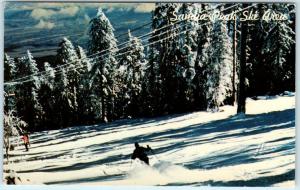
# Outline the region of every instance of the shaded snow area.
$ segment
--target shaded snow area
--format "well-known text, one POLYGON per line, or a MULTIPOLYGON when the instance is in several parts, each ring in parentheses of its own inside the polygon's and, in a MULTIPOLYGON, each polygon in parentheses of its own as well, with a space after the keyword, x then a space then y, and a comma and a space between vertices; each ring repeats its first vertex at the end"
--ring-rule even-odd
POLYGON ((221 112, 212 113, 208 112, 198 112, 147 119, 140 119, 122 120, 106 124, 76 127, 58 130, 35 133, 31 135, 31 146, 29 152, 25 152, 25 147, 20 143, 11 154, 11 163, 3 165, 5 171, 9 168, 15 170, 21 179, 23 184, 73 184, 96 185, 181 185, 204 186, 280 186, 289 187, 294 186, 295 170, 295 95, 282 96, 269 98, 247 99, 247 114, 236 116, 236 107, 228 106, 221 107, 221 112), (154 150, 154 154, 149 154, 151 166, 147 166, 136 160, 132 162, 130 158, 136 140, 143 146, 150 145, 154 150))

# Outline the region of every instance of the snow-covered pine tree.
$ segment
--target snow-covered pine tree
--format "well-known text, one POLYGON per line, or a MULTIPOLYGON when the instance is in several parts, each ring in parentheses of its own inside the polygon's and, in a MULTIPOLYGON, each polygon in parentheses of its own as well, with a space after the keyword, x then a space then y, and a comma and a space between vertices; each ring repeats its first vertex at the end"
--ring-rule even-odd
POLYGON ((54 88, 55 72, 55 71, 48 62, 45 62, 44 65, 44 69, 45 73, 42 78, 42 84, 43 84, 49 87, 49 89, 53 90, 54 88))
POLYGON ((295 9, 294 5, 281 3, 275 4, 258 4, 255 11, 258 11, 260 17, 268 13, 279 13, 287 16, 287 20, 278 21, 272 20, 267 21, 263 20, 252 23, 248 23, 247 48, 247 68, 246 77, 249 82, 248 95, 250 96, 256 94, 275 94, 286 89, 286 87, 293 83, 294 79, 293 73, 295 68, 293 62, 295 61, 291 59, 293 51, 291 51, 294 47, 294 32, 295 20, 294 13, 295 9))
POLYGON ((221 106, 223 102, 230 94, 232 89, 231 85, 232 65, 232 57, 231 42, 227 32, 226 24, 220 20, 216 20, 213 24, 213 29, 210 31, 208 41, 204 47, 202 56, 203 68, 205 79, 205 88, 207 103, 207 110, 218 111, 219 106, 221 106))
POLYGON ((78 111, 80 119, 80 123, 87 123, 92 122, 93 118, 92 117, 92 107, 91 98, 90 73, 92 66, 91 60, 88 58, 84 50, 81 46, 77 46, 76 49, 77 54, 80 62, 81 67, 82 66, 79 70, 80 77, 79 78, 79 84, 77 96, 78 96, 77 100, 78 102, 78 111))
POLYGON ((295 13, 295 9, 294 5, 290 4, 280 3, 275 3, 268 5, 268 10, 270 14, 275 13, 280 13, 284 15, 288 18, 287 20, 263 22, 262 24, 265 31, 265 40, 262 49, 262 56, 268 58, 265 64, 270 66, 268 70, 271 74, 272 78, 274 78, 273 82, 278 84, 273 84, 271 83, 270 87, 274 89, 269 89, 274 93, 279 93, 274 91, 279 87, 284 85, 283 81, 285 81, 291 77, 293 82, 294 79, 293 74, 294 73, 290 68, 291 62, 287 61, 291 55, 293 45, 295 44, 295 33, 292 27, 296 26, 295 25, 295 20, 292 18, 295 13))
MULTIPOLYGON (((4 105, 4 109, 6 112, 11 111, 17 112, 16 108, 15 91, 15 85, 4 85, 5 97, 4 95, 5 100, 4 105)), ((13 58, 12 58, 8 55, 5 52, 4 59, 4 82, 8 82, 13 81, 16 77, 16 64, 13 58)))
POLYGON ((177 62, 176 60, 178 59, 175 50, 177 46, 177 35, 179 31, 178 25, 172 25, 174 17, 174 14, 178 14, 178 10, 181 4, 175 3, 156 3, 152 18, 152 28, 153 34, 149 41, 150 43, 155 41, 155 44, 151 45, 148 59, 149 61, 146 72, 145 81, 149 81, 145 86, 145 91, 148 95, 145 102, 147 102, 146 106, 149 108, 149 114, 151 115, 174 111, 175 102, 172 100, 177 96, 173 94, 176 90, 174 81, 172 81, 176 75, 176 71, 175 70, 177 62), (166 27, 162 29, 162 27, 166 27), (169 38, 165 40, 165 38, 169 38))
POLYGON ((57 128, 65 127, 69 126, 78 122, 79 115, 78 112, 78 100, 77 102, 78 95, 78 91, 80 76, 80 71, 82 70, 82 66, 75 49, 71 41, 66 38, 62 38, 64 39, 59 43, 59 47, 57 51, 56 59, 58 65, 67 65, 60 68, 57 72, 55 78, 54 95, 56 98, 54 109, 54 113, 56 116, 54 122, 58 124, 57 128))
POLYGON ((5 112, 4 117, 3 142, 3 143, 5 150, 5 156, 7 161, 9 161, 9 151, 13 145, 11 142, 11 138, 14 137, 18 137, 22 132, 27 130, 26 128, 28 127, 27 123, 22 120, 18 117, 16 116, 15 112, 10 110, 11 111, 5 112))
POLYGON ((37 67, 36 62, 33 57, 29 50, 27 50, 27 56, 19 59, 16 68, 17 76, 20 77, 28 76, 25 81, 16 85, 16 98, 17 112, 20 117, 28 124, 29 130, 34 131, 39 130, 38 127, 40 124, 43 113, 43 109, 39 102, 38 93, 40 86, 40 78, 36 75, 39 71, 37 67))
POLYGON ((143 106, 145 114, 151 116, 161 113, 160 107, 160 103, 162 100, 162 81, 160 73, 160 68, 158 60, 159 52, 153 45, 149 49, 149 53, 147 57, 148 59, 148 63, 146 64, 145 73, 142 84, 142 96, 144 97, 143 106))
MULTIPOLYGON (((208 47, 208 41, 210 33, 212 29, 212 23, 201 20, 198 21, 199 26, 197 29, 197 52, 195 68, 195 76, 193 80, 193 83, 195 87, 194 94, 194 105, 196 110, 203 110, 207 109, 206 97, 205 90, 205 86, 204 65, 203 63, 204 49, 208 47)), ((202 3, 197 6, 198 8, 199 14, 210 13, 209 9, 211 9, 211 4, 207 3, 202 3)))
MULTIPOLYGON (((67 86, 69 94, 69 98, 68 101, 70 105, 67 107, 72 108, 72 113, 76 114, 78 109, 77 94, 79 84, 80 72, 82 68, 81 62, 79 60, 75 49, 72 43, 67 38, 63 38, 59 45, 59 49, 57 51, 57 62, 61 65, 65 65, 65 64, 69 65, 64 70, 67 77, 68 82, 68 86, 67 86)), ((77 120, 78 115, 74 116, 73 120, 77 120)))
POLYGON ((54 95, 55 79, 55 72, 48 62, 44 62, 44 70, 45 74, 42 77, 41 86, 38 93, 39 95, 39 101, 44 111, 43 120, 43 124, 40 126, 44 129, 51 129, 56 124, 52 122, 55 121, 54 114, 55 116, 54 111, 55 101, 56 99, 54 95))
POLYGON ((90 58, 88 58, 85 51, 81 46, 77 46, 76 49, 77 54, 79 59, 81 63, 81 68, 79 68, 80 73, 87 73, 91 71, 92 65, 90 58))
POLYGON ((114 101, 115 97, 114 82, 117 60, 116 62, 115 56, 117 49, 117 41, 114 35, 114 29, 108 19, 100 8, 99 8, 96 16, 90 21, 89 32, 89 41, 88 43, 89 53, 93 54, 98 53, 98 55, 92 60, 95 62, 92 69, 92 88, 94 100, 92 102, 97 103, 93 105, 95 111, 100 111, 101 107, 101 113, 95 113, 99 119, 105 122, 114 119, 114 101))
POLYGON ((65 68, 61 68, 59 72, 56 74, 55 79, 54 95, 56 100, 55 99, 54 113, 53 111, 54 117, 54 123, 56 123, 55 129, 56 128, 61 128, 69 126, 73 123, 73 114, 75 109, 74 108, 74 98, 75 98, 73 93, 70 89, 69 86, 69 82, 65 68))
MULTIPOLYGON (((269 87, 269 80, 267 79, 271 77, 269 73, 268 69, 265 68, 266 57, 262 56, 265 39, 266 34, 267 36, 267 31, 264 30, 264 23, 260 20, 256 22, 247 22, 247 31, 243 32, 248 34, 242 38, 246 38, 246 51, 245 80, 250 82, 246 82, 247 91, 249 96, 259 93, 265 94, 266 90, 268 91, 269 87), (262 80, 261 75, 264 79, 262 80)), ((253 9, 258 12, 261 19, 263 15, 268 9, 268 4, 259 4, 253 9)), ((241 49, 238 53, 243 52, 241 49)), ((241 58, 241 56, 239 53, 238 57, 241 58)), ((241 22, 240 26, 243 24, 241 22)))
MULTIPOLYGON (((232 47, 233 57, 232 62, 233 60, 232 67, 233 71, 232 78, 232 96, 229 100, 228 103, 232 105, 235 105, 237 101, 237 90, 238 78, 237 74, 238 62, 239 61, 237 58, 238 50, 237 52, 238 46, 237 47, 238 43, 239 35, 240 33, 238 31, 239 25, 237 19, 238 18, 231 20, 227 21, 228 33, 232 40, 232 47)), ((241 4, 237 5, 233 3, 226 3, 226 4, 221 6, 223 11, 223 14, 230 14, 234 11, 236 11, 241 8, 241 4), (231 6, 235 5, 234 6, 234 7, 231 6), (226 9, 228 10, 223 10, 226 9)))
POLYGON ((141 112, 141 106, 139 106, 142 86, 143 71, 142 70, 143 66, 145 63, 145 59, 144 48, 141 42, 138 38, 132 36, 129 30, 128 32, 128 38, 129 44, 120 60, 120 65, 125 69, 123 73, 123 78, 124 76, 123 83, 124 83, 123 87, 124 98, 121 98, 125 101, 123 106, 126 107, 125 114, 130 116, 134 116, 141 112))
MULTIPOLYGON (((176 66, 178 85, 178 101, 177 101, 180 105, 176 104, 184 110, 181 111, 190 111, 194 109, 194 95, 193 93, 195 89, 195 85, 193 84, 193 80, 196 74, 195 67, 197 52, 197 47, 198 30, 199 24, 198 20, 189 19, 185 19, 179 24, 182 25, 181 31, 187 31, 187 32, 180 34, 178 40, 178 55, 180 52, 180 62, 176 66)), ((193 3, 183 3, 179 9, 177 13, 185 18, 191 17, 193 15, 196 17, 200 9, 199 4, 193 3)))
POLYGON ((4 57, 4 82, 9 82, 9 81, 14 79, 16 72, 16 64, 13 58, 12 58, 7 54, 5 52, 4 57))

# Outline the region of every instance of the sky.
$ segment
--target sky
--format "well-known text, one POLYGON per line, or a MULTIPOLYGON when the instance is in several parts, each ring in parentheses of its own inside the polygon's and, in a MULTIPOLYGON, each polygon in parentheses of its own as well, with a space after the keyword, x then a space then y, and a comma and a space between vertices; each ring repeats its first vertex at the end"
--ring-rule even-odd
MULTIPOLYGON (((5 4, 4 19, 4 36, 5 42, 4 49, 6 53, 13 57, 19 57, 25 55, 27 48, 37 57, 41 57, 55 54, 59 41, 64 37, 68 37, 76 45, 86 46, 88 24, 91 18, 95 16, 98 8, 101 7, 106 15, 110 20, 115 30, 115 36, 124 33, 128 30, 142 25, 150 21, 151 17, 151 12, 154 8, 154 3, 56 3, 13 2, 8 2, 5 4)), ((146 32, 151 28, 145 28, 136 32, 135 36, 137 36, 146 32)), ((120 41, 124 41, 124 39, 117 39, 120 41)))

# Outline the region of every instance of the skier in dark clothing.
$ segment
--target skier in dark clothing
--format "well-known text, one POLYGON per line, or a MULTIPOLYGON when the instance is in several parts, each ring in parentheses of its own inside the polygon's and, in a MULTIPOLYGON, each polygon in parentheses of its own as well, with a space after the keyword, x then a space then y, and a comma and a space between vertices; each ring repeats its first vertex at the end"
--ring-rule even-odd
POLYGON ((17 177, 14 171, 11 170, 9 173, 9 175, 5 177, 6 181, 6 184, 9 185, 16 185, 17 180, 19 180, 20 183, 21 181, 20 177, 17 177))
POLYGON ((140 146, 136 141, 135 145, 135 149, 131 157, 131 159, 135 159, 137 158, 144 162, 148 165, 149 165, 149 159, 146 152, 152 151, 152 150, 148 144, 147 147, 147 148, 140 146))

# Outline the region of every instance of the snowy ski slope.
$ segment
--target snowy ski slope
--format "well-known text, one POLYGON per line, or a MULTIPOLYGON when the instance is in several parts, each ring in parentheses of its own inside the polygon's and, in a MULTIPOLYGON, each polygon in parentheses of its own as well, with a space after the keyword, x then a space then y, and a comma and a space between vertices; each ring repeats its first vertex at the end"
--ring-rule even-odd
POLYGON ((73 184, 96 185, 190 185, 197 186, 201 185, 210 186, 282 186, 287 187, 294 186, 295 158, 295 94, 289 96, 261 97, 257 100, 247 99, 247 116, 235 116, 236 107, 228 106, 221 107, 223 111, 218 113, 200 112, 172 115, 163 117, 142 119, 122 120, 106 124, 87 126, 74 127, 61 130, 47 131, 32 134, 30 151, 26 153, 20 140, 16 140, 19 144, 12 153, 11 159, 15 163, 4 164, 4 169, 13 168, 22 179, 21 184, 73 184), (130 156, 134 148, 135 140, 144 146, 148 144, 153 148, 156 154, 149 155, 151 167, 143 165, 138 161, 131 162, 130 156))

